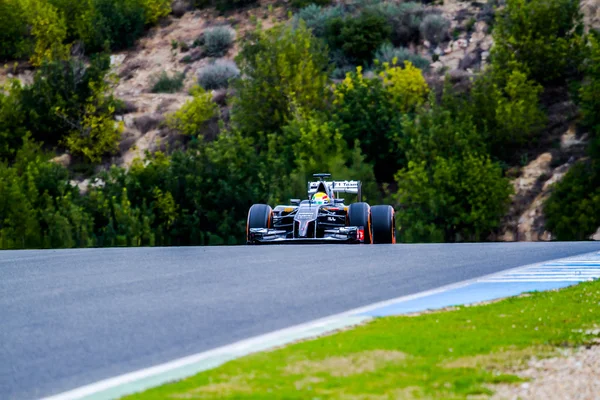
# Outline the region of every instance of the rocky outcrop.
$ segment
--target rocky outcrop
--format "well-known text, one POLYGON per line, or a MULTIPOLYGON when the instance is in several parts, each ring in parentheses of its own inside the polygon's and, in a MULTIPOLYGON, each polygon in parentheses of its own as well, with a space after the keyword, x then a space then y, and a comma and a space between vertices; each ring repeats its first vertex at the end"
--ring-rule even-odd
MULTIPOLYGON (((502 226, 498 234, 492 236, 490 240, 511 241, 543 241, 552 240, 552 233, 545 230, 545 220, 543 212, 544 201, 550 196, 552 186, 561 180, 571 167, 583 154, 587 137, 584 135, 577 137, 573 126, 560 137, 561 149, 555 149, 551 152, 543 153, 525 166, 511 172, 516 176, 512 181, 514 192, 509 210, 503 221, 502 226)), ((597 234, 600 240, 600 233, 597 234)))
POLYGON ((600 29, 600 2, 597 0, 581 0, 581 9, 583 13, 584 17, 584 22, 587 28, 600 29))

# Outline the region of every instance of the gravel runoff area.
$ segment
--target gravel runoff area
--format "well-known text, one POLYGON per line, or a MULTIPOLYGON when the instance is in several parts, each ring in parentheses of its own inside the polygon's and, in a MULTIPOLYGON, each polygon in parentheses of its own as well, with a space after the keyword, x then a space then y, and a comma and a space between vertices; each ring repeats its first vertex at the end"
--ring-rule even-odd
POLYGON ((528 381, 517 385, 501 385, 494 387, 495 393, 493 400, 533 399, 558 400, 574 399, 581 400, 600 400, 600 339, 595 339, 598 341, 597 345, 590 347, 580 347, 575 350, 563 350, 562 356, 544 359, 531 359, 525 369, 515 373, 528 381))

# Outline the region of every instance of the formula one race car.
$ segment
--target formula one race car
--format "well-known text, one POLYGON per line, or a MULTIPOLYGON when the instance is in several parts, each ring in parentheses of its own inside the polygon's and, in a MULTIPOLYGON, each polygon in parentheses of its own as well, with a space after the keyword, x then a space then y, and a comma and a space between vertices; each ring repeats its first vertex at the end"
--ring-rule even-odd
POLYGON ((361 200, 361 181, 325 181, 326 178, 331 178, 331 174, 313 174, 320 181, 308 183, 308 200, 292 199, 290 205, 278 205, 273 209, 267 204, 254 204, 249 210, 247 222, 247 244, 288 243, 395 243, 396 236, 394 209, 388 205, 370 206, 361 200), (344 199, 334 197, 339 192, 356 194, 358 202, 348 205, 344 205, 344 199))

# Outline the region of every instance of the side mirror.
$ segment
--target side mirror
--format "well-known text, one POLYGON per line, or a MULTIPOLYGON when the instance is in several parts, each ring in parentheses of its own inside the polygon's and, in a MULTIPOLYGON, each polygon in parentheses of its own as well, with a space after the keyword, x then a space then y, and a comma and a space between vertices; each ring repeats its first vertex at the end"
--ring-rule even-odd
POLYGON ((290 199, 290 203, 293 205, 299 205, 301 201, 300 199, 290 199))
POLYGON ((338 198, 334 199, 334 204, 342 204, 344 203, 344 199, 343 199, 338 198))

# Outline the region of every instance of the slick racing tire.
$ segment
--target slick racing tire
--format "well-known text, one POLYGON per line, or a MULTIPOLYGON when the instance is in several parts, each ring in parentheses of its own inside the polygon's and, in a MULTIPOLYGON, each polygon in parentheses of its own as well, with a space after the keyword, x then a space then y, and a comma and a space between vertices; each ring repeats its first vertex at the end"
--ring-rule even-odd
POLYGON ((396 243, 395 214, 394 209, 388 205, 380 205, 371 207, 372 231, 373 244, 391 244, 396 243))
POLYGON ((272 223, 272 209, 269 205, 263 204, 253 204, 248 213, 247 224, 247 241, 249 244, 249 232, 250 228, 270 228, 272 223))
POLYGON ((364 227, 364 244, 372 244, 371 236, 372 238, 371 227, 371 208, 368 203, 360 202, 351 204, 348 209, 348 225, 351 226, 364 227))

